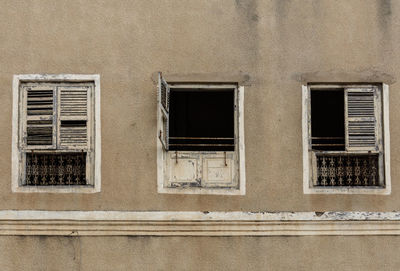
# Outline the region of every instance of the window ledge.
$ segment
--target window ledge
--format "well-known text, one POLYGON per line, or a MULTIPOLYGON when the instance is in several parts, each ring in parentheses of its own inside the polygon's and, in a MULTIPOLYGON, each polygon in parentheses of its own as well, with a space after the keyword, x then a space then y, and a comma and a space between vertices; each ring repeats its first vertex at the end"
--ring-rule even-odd
POLYGON ((100 191, 100 186, 85 185, 67 186, 62 185, 59 185, 55 186, 19 186, 13 187, 12 191, 14 192, 27 193, 99 193, 100 191))
POLYGON ((193 187, 175 187, 171 188, 165 187, 159 187, 158 192, 158 193, 173 194, 198 194, 219 195, 245 195, 245 193, 244 189, 224 188, 215 188, 193 187))
POLYGON ((381 195, 390 195, 391 191, 392 190, 388 187, 384 188, 380 187, 333 187, 314 187, 310 188, 306 187, 305 189, 304 187, 304 194, 360 194, 381 195))

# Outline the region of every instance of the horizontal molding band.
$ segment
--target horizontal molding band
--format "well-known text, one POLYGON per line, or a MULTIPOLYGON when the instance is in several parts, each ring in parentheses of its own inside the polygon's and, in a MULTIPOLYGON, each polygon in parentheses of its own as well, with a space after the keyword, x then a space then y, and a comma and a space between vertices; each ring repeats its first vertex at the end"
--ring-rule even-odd
POLYGON ((76 236, 206 236, 298 236, 321 235, 400 235, 400 212, 254 212, 143 212, 121 211, 60 211, 2 210, 0 214, 0 235, 41 235, 76 236))

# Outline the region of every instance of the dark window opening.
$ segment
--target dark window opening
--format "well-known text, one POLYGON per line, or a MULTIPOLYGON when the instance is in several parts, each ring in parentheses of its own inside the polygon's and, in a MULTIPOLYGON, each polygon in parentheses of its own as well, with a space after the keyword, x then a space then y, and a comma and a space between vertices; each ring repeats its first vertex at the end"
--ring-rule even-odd
POLYGON ((341 151, 345 150, 345 137, 344 102, 344 89, 340 89, 336 90, 311 90, 311 117, 312 149, 316 150, 333 151, 341 151))
POLYGON ((170 105, 169 112, 170 116, 169 125, 169 144, 170 150, 205 151, 234 151, 234 89, 175 89, 171 88, 170 97, 170 105))

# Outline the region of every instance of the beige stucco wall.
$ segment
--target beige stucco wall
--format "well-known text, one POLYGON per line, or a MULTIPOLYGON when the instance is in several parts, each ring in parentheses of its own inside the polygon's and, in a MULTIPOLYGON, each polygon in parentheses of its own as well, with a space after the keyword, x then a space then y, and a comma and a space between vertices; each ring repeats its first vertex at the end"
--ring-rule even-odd
POLYGON ((399 86, 396 82, 400 71, 399 45, 400 39, 400 2, 384 0, 297 1, 293 0, 245 1, 237 0, 201 1, 63 1, 2 1, 0 12, 0 128, 0 181, 0 209, 86 210, 253 211, 320 211, 331 210, 388 211, 397 210, 400 204, 399 163, 400 133, 399 86), (11 131, 12 75, 28 73, 70 73, 101 74, 102 176, 102 188, 99 194, 33 194, 11 193, 11 131), (156 184, 156 89, 155 74, 161 70, 167 79, 219 81, 241 81, 245 86, 245 131, 247 191, 245 196, 172 195, 158 194, 156 184), (392 192, 391 196, 355 195, 303 195, 301 120, 301 84, 309 81, 336 82, 384 82, 390 84, 391 157, 392 192))
MULTIPOLYGON (((398 80, 400 69, 400 2, 392 0, 212 0, 84 1, 74 0, 0 1, 0 210, 64 210, 199 211, 399 211, 400 201, 399 165, 400 131, 400 97, 398 80), (66 73, 101 74, 102 186, 100 194, 81 194, 11 193, 11 156, 12 80, 13 74, 66 73), (156 173, 156 75, 161 70, 167 80, 210 81, 237 81, 245 86, 246 196, 178 195, 157 194, 156 173), (390 84, 390 116, 392 193, 388 196, 360 195, 303 195, 301 120, 301 84, 307 82, 382 82, 390 84)), ((399 270, 399 236, 209 237, 78 237, 0 236, 0 270, 202 270, 399 270)))
POLYGON ((294 238, 270 237, 223 237, 219 238, 207 237, 190 238, 186 237, 111 237, 104 238, 94 237, 85 238, 69 237, 0 237, 0 254, 1 270, 7 271, 22 270, 83 270, 94 270, 98 271, 107 270, 255 270, 296 270, 300 271, 343 270, 379 270, 392 271, 399 270, 400 262, 398 245, 400 237, 375 237, 371 236, 362 238, 356 237, 298 237, 294 238))

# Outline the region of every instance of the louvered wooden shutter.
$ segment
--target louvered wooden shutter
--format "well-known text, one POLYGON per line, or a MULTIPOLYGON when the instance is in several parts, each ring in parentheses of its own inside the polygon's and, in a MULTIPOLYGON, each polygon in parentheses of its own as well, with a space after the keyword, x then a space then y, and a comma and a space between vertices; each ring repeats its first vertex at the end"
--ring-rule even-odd
POLYGON ((158 105, 160 112, 159 118, 160 116, 161 118, 161 127, 159 133, 159 138, 162 144, 163 147, 167 152, 169 148, 169 110, 170 90, 169 86, 167 83, 162 77, 161 73, 159 73, 158 88, 158 105))
POLYGON ((346 123, 346 150, 349 151, 379 151, 378 136, 378 126, 380 125, 378 95, 377 88, 373 87, 369 88, 349 88, 345 89, 345 107, 346 115, 345 113, 346 123))
POLYGON ((51 149, 56 147, 56 113, 55 106, 56 88, 49 86, 23 86, 23 102, 24 104, 22 118, 25 118, 24 123, 24 131, 22 143, 23 146, 28 149, 34 149, 38 148, 43 149, 51 149))
POLYGON ((82 150, 88 148, 88 135, 90 104, 89 102, 90 86, 69 86, 67 87, 58 87, 59 99, 58 98, 59 108, 58 116, 59 122, 59 128, 58 145, 60 149, 82 150))

